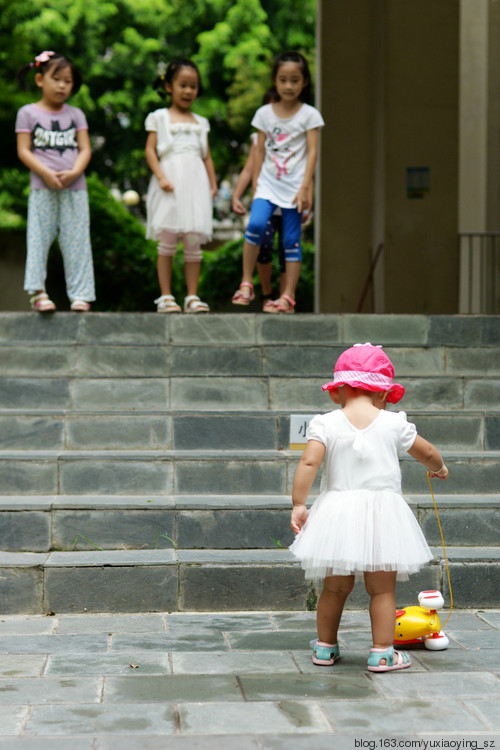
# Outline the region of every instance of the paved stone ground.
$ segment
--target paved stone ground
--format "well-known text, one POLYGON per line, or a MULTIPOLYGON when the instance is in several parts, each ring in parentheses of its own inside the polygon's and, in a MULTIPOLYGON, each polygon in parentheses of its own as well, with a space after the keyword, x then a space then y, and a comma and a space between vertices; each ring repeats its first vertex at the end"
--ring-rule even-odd
POLYGON ((437 653, 414 648, 412 669, 392 674, 369 674, 365 668, 370 639, 368 615, 364 612, 346 611, 341 630, 342 659, 333 667, 319 668, 311 664, 309 641, 315 634, 315 613, 274 612, 32 616, 0 616, 0 749, 66 750, 71 737, 71 750, 151 749, 174 750, 268 750, 343 749, 390 747, 440 747, 471 748, 500 747, 500 611, 454 611, 446 629, 451 641, 449 650, 437 653))

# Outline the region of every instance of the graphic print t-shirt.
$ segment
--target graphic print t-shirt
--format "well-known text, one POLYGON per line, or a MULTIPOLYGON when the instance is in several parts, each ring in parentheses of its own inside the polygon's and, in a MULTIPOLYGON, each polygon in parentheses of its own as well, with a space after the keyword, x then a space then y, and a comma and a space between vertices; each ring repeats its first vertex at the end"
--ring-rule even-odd
MULTIPOLYGON (((22 107, 17 114, 15 129, 16 133, 31 133, 32 139, 32 152, 40 161, 54 171, 60 171, 72 168, 79 153, 76 133, 80 130, 87 130, 88 126, 84 113, 78 108, 66 104, 58 111, 48 111, 43 109, 36 104, 29 104, 22 107)), ((31 172, 30 186, 32 190, 37 189, 46 189, 47 185, 38 174, 31 172)), ((67 189, 79 190, 86 189, 85 177, 82 173, 67 189)))
POLYGON ((293 208, 292 200, 301 186, 307 161, 307 131, 322 127, 324 123, 322 116, 316 108, 304 103, 292 117, 285 119, 278 117, 274 112, 272 104, 265 105, 256 112, 251 124, 266 135, 265 148, 265 159, 258 179, 257 188, 254 198, 264 198, 281 207, 293 208))

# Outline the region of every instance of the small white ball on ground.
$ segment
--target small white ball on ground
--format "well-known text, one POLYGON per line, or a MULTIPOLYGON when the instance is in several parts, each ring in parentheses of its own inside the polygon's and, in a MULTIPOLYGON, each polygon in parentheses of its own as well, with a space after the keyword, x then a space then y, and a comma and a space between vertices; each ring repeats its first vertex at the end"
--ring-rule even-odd
POLYGON ((128 190, 123 193, 122 200, 125 205, 130 206, 134 206, 138 204, 140 200, 139 194, 134 190, 128 190))

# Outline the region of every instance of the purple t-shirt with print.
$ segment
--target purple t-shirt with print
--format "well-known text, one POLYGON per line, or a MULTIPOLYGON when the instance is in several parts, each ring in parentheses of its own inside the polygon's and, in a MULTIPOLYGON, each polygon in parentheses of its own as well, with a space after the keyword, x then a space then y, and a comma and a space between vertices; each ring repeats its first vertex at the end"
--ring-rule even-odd
MULTIPOLYGON (((34 103, 23 106, 17 113, 15 133, 32 133, 32 152, 42 163, 54 171, 60 171, 72 168, 78 155, 77 130, 89 130, 84 113, 80 109, 67 104, 57 111, 47 111, 34 103)), ((47 189, 47 185, 39 175, 31 171, 30 189, 47 189)), ((81 190, 86 190, 85 177, 83 173, 66 189, 81 190)))

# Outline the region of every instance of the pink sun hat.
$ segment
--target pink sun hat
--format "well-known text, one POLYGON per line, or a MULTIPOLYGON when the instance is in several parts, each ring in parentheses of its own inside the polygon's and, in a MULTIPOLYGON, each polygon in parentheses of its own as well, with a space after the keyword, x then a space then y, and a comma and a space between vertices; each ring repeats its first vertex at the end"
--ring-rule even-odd
POLYGON ((334 390, 344 385, 371 391, 388 391, 387 402, 396 403, 404 396, 405 388, 400 384, 394 382, 394 368, 390 360, 380 346, 375 346, 367 342, 366 344, 356 344, 342 353, 338 359, 335 366, 332 381, 323 385, 323 390, 334 390))

